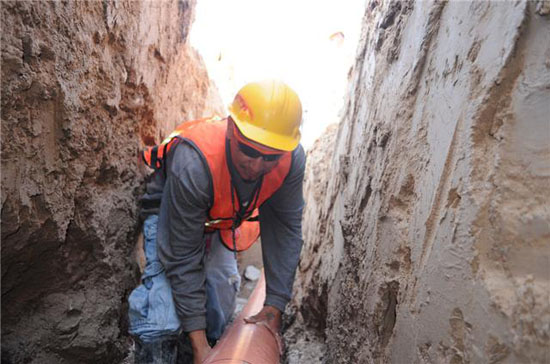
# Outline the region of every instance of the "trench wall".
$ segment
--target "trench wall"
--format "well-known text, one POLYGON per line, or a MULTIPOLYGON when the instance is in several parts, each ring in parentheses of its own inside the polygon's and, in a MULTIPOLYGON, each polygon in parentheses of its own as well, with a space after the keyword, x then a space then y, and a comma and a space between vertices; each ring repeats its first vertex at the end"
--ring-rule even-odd
POLYGON ((408 2, 368 1, 364 17, 362 35, 350 77, 344 115, 338 127, 324 136, 308 156, 304 221, 305 244, 296 280, 292 330, 304 323, 327 344, 323 362, 372 363, 541 363, 549 361, 550 327, 550 117, 550 7, 548 2, 408 2))
POLYGON ((159 143, 178 122, 221 111, 217 90, 211 85, 199 55, 188 45, 188 33, 194 14, 195 1, 53 1, 49 2, 1 1, 2 27, 2 126, 1 264, 2 284, 2 363, 113 363, 122 358, 127 350, 126 335, 126 296, 136 283, 137 271, 132 263, 131 254, 138 226, 137 205, 144 173, 138 166, 138 152, 143 146, 159 143))

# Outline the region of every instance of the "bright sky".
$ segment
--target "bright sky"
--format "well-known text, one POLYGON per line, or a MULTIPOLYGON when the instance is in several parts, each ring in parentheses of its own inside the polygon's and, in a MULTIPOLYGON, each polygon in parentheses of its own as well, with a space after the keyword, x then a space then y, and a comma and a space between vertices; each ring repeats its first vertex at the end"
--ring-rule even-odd
POLYGON ((348 72, 354 60, 364 8, 364 0, 343 0, 339 2, 322 0, 198 0, 196 14, 190 37, 191 45, 197 49, 204 59, 210 76, 217 85, 225 106, 229 105, 238 89, 248 82, 271 78, 281 79, 291 86, 300 96, 304 110, 302 132, 302 143, 307 150, 329 124, 339 121, 338 114, 343 104, 348 72), (343 34, 344 38, 337 36, 338 32, 343 34))

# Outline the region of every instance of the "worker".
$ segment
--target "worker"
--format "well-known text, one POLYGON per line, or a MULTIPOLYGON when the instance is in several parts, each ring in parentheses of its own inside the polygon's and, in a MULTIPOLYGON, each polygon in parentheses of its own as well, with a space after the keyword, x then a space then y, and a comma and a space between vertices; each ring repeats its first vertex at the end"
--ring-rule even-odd
POLYGON ((262 311, 244 321, 249 323, 267 325, 271 332, 280 333, 282 314, 291 296, 293 282, 302 246, 301 222, 303 205, 302 185, 305 165, 305 152, 299 143, 302 112, 299 96, 287 85, 279 81, 250 82, 240 89, 229 108, 229 115, 224 119, 209 118, 183 123, 161 144, 144 151, 143 158, 146 164, 155 169, 142 200, 144 247, 147 262, 140 284, 129 296, 129 332, 136 338, 135 363, 175 363, 179 354, 179 361, 201 363, 225 329, 234 312, 240 284, 240 276, 237 268, 236 253, 249 248, 260 235, 266 283, 266 297, 262 311))

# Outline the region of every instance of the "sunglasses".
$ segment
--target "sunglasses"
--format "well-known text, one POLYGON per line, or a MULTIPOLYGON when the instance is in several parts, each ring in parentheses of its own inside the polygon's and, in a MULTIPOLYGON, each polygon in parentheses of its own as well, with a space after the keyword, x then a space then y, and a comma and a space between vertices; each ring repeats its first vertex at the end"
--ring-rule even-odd
POLYGON ((239 142, 237 142, 238 144, 239 150, 248 157, 251 158, 256 159, 260 157, 264 160, 264 161, 269 162, 277 161, 283 154, 264 154, 253 148, 243 143, 239 142))

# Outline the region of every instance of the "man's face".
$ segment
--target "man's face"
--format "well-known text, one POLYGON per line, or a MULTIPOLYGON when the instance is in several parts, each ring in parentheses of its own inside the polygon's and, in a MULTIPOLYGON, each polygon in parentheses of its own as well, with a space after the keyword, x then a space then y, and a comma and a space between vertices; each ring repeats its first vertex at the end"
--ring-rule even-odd
POLYGON ((230 147, 231 157, 235 168, 243 180, 248 181, 254 181, 258 179, 263 175, 269 172, 278 164, 279 158, 284 152, 264 146, 249 140, 245 144, 241 142, 245 137, 241 134, 236 136, 236 133, 240 133, 232 121, 229 121, 228 136, 230 140, 230 147))

